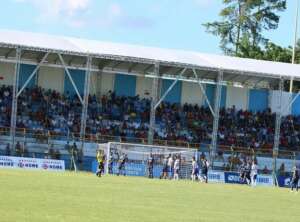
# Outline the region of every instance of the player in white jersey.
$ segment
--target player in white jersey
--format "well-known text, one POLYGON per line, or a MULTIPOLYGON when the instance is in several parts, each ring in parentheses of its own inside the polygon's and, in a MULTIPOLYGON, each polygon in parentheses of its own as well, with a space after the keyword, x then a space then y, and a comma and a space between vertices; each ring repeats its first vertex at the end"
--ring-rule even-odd
POLYGON ((169 179, 171 179, 173 175, 174 171, 173 173, 173 165, 174 161, 172 155, 170 154, 168 158, 168 164, 167 162, 168 168, 168 173, 169 179))
POLYGON ((252 186, 256 186, 257 182, 258 167, 255 161, 253 161, 251 167, 251 184, 252 186))
POLYGON ((176 157, 176 160, 174 162, 174 180, 178 180, 179 179, 179 175, 180 163, 179 157, 176 157))
POLYGON ((192 181, 196 181, 194 180, 198 179, 199 175, 199 167, 197 162, 194 156, 192 159, 192 176, 191 174, 192 181))

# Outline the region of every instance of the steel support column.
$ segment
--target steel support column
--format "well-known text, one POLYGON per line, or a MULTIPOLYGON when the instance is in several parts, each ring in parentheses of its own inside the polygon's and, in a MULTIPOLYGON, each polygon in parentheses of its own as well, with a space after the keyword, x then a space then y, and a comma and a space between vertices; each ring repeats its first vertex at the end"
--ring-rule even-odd
POLYGON ((156 78, 153 78, 152 86, 151 99, 152 97, 151 103, 150 118, 149 123, 148 138, 148 142, 149 144, 153 144, 154 134, 155 121, 156 109, 155 107, 158 101, 159 97, 160 82, 159 73, 159 64, 157 61, 154 66, 154 71, 156 78))
MULTIPOLYGON (((64 60, 61 54, 58 54, 58 56, 63 67, 73 87, 77 95, 79 100, 80 100, 81 104, 83 104, 83 100, 74 81, 71 75, 69 70, 66 65, 64 60)), ((86 71, 88 71, 87 69, 86 71)))
POLYGON ((87 70, 85 76, 84 91, 84 95, 82 107, 81 123, 80 134, 80 139, 82 142, 82 149, 84 145, 86 126, 87 116, 89 99, 90 87, 91 71, 92 61, 92 57, 88 56, 90 57, 87 57, 87 62, 86 67, 87 65, 87 70))
POLYGON ((199 79, 195 69, 193 69, 193 72, 194 76, 197 80, 197 82, 199 86, 203 96, 204 96, 204 98, 213 116, 215 116, 215 114, 210 102, 208 98, 204 88, 203 85, 199 79))
POLYGON ((15 145, 15 140, 16 126, 17 108, 17 99, 18 87, 19 79, 20 67, 21 55, 22 51, 20 47, 19 46, 16 50, 16 59, 14 77, 13 82, 13 86, 12 105, 11 117, 10 130, 10 135, 12 143, 12 149, 14 149, 15 145))
POLYGON ((219 115, 221 102, 222 84, 221 84, 223 80, 223 72, 224 71, 220 70, 217 79, 217 83, 215 92, 214 107, 214 111, 213 126, 212 138, 211 145, 211 157, 213 161, 213 159, 216 153, 217 147, 218 134, 219 122, 219 115))
POLYGON ((31 80, 36 74, 37 72, 46 60, 49 54, 49 52, 47 52, 43 57, 41 61, 38 63, 36 67, 30 75, 22 87, 17 93, 17 97, 19 97, 19 96, 27 86, 31 80))
POLYGON ((276 113, 275 128, 274 136, 273 155, 273 173, 277 172, 276 171, 276 160, 278 155, 280 140, 281 123, 282 115, 282 94, 284 87, 284 80, 282 79, 280 79, 279 84, 279 94, 278 109, 276 113))
MULTIPOLYGON (((183 77, 181 76, 185 73, 186 69, 185 67, 179 74, 177 77, 169 87, 164 94, 155 105, 154 107, 155 111, 156 109, 166 97, 174 87, 178 81, 180 77, 183 77)), ((159 95, 158 96, 159 98, 159 95)))

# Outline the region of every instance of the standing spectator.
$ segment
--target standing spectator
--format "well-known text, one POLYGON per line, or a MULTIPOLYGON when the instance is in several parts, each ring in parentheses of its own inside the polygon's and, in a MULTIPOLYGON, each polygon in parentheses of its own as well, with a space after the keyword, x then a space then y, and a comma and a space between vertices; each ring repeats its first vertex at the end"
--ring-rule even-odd
POLYGON ((60 154, 61 156, 59 149, 56 149, 55 152, 55 159, 60 160, 60 154))
POLYGON ((11 154, 10 145, 11 144, 7 143, 5 153, 6 156, 10 156, 11 154))
POLYGON ((84 159, 83 149, 79 149, 77 155, 77 160, 80 171, 81 170, 83 169, 83 157, 84 159))
POLYGON ((21 157, 21 151, 22 153, 21 149, 21 145, 19 141, 18 141, 15 147, 15 152, 17 157, 21 157))
POLYGON ((26 143, 25 141, 23 144, 22 155, 22 157, 28 157, 29 155, 26 143))

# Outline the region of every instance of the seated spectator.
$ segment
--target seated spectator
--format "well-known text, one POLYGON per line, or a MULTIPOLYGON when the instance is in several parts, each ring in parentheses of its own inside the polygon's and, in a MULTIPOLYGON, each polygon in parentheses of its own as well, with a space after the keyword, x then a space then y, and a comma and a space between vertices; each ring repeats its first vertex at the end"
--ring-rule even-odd
POLYGON ((262 171, 263 174, 269 174, 270 172, 271 171, 267 168, 266 164, 264 168, 262 171))

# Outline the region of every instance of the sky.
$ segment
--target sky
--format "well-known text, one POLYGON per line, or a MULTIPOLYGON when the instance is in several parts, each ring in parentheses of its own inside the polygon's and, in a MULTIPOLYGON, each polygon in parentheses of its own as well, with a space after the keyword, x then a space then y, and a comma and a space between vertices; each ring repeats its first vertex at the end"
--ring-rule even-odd
MULTIPOLYGON (((0 29, 15 30, 50 34, 83 38, 95 40, 150 46, 197 51, 201 52, 221 54, 218 38, 206 32, 202 24, 213 21, 218 19, 218 14, 222 6, 222 0, 2 0, 0 10, 0 29)), ((287 10, 280 14, 281 18, 278 30, 266 32, 266 36, 276 43, 285 46, 292 45, 294 33, 296 6, 296 0, 287 0, 287 10)))

